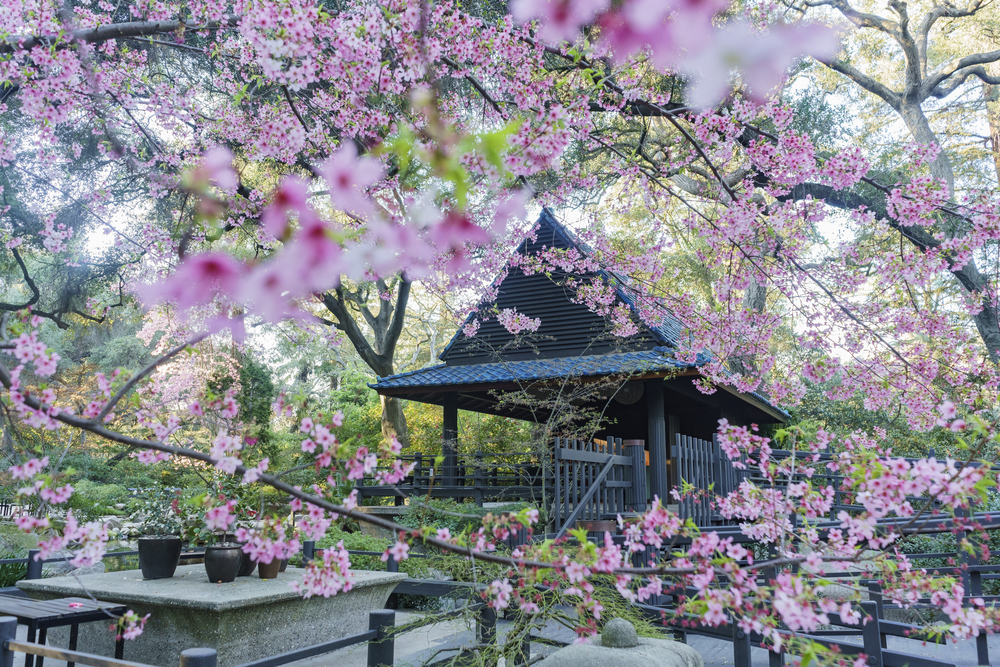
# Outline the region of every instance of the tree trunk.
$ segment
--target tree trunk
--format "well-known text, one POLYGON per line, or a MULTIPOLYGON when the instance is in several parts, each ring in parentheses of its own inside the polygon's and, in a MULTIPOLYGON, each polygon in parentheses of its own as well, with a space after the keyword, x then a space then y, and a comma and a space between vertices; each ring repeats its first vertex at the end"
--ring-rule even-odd
POLYGON ((986 105, 986 115, 990 132, 989 141, 998 182, 1000 184, 1000 86, 996 85, 992 85, 984 82, 982 85, 983 95, 986 105))
MULTIPOLYGON (((753 275, 751 282, 745 290, 743 302, 744 308, 754 312, 761 313, 765 310, 767 293, 766 285, 759 280, 758 276, 753 275)), ((749 377, 754 376, 758 371, 756 355, 740 355, 730 358, 730 367, 733 372, 749 377)))
POLYGON ((947 186, 949 199, 954 194, 954 175, 949 159, 932 129, 922 108, 918 102, 910 102, 904 101, 899 105, 898 112, 904 121, 916 142, 922 144, 936 144, 940 149, 937 157, 930 165, 931 174, 937 179, 944 180, 947 186))
MULTIPOLYGON (((377 314, 370 312, 366 299, 360 296, 361 292, 352 293, 339 286, 334 292, 324 294, 322 298, 325 306, 335 318, 334 326, 345 333, 362 359, 380 378, 394 374, 393 356, 402 329, 411 286, 410 280, 401 277, 394 306, 382 299, 377 314), (374 336, 374 345, 367 340, 347 304, 348 299, 355 303, 359 312, 370 327, 374 336)), ((409 445, 406 421, 400 400, 395 398, 380 396, 382 411, 381 423, 383 436, 388 439, 395 435, 404 448, 409 445)), ((389 287, 380 279, 376 284, 379 293, 385 292, 389 287)))
POLYGON ((383 436, 387 441, 395 436, 405 449, 409 444, 407 424, 400 399, 390 396, 380 395, 382 408, 381 427, 383 436))

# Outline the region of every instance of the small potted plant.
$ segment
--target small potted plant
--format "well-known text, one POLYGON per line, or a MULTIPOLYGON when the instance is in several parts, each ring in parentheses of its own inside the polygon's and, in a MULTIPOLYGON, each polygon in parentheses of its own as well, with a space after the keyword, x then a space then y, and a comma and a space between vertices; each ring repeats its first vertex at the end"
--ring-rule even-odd
POLYGON ((153 579, 172 578, 178 565, 182 544, 180 536, 182 524, 178 509, 176 492, 163 489, 158 492, 148 492, 130 518, 140 524, 141 535, 137 542, 140 569, 144 579, 153 579))
POLYGON ((258 576, 262 579, 272 579, 277 578, 284 562, 299 551, 300 545, 297 535, 297 528, 284 526, 279 518, 267 517, 251 529, 241 528, 237 531, 237 537, 245 543, 244 551, 257 554, 258 576))
POLYGON ((198 509, 193 518, 187 524, 186 537, 191 541, 197 543, 206 542, 204 564, 209 581, 213 583, 229 583, 235 580, 239 573, 242 562, 242 545, 232 540, 232 533, 228 532, 235 518, 233 511, 237 502, 235 499, 228 499, 222 494, 215 495, 207 494, 194 499, 194 504, 198 509))

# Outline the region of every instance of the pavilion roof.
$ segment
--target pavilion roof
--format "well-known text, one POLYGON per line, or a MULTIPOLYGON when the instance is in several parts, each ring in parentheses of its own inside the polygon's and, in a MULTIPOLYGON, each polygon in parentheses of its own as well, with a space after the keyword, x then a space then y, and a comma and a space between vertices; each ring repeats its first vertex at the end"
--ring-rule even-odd
MULTIPOLYGON (((486 412, 494 399, 470 398, 471 393, 521 389, 527 384, 570 377, 585 379, 620 375, 630 379, 692 375, 711 358, 706 354, 699 354, 693 364, 680 361, 673 357, 684 336, 684 326, 662 302, 646 302, 646 309, 658 315, 656 325, 649 325, 638 317, 639 296, 626 278, 602 269, 590 275, 614 288, 617 300, 630 308, 640 333, 626 340, 608 334, 606 319, 571 299, 560 285, 544 275, 527 275, 516 268, 495 283, 490 292, 498 295, 493 303, 498 307, 516 307, 519 312, 542 320, 537 337, 522 344, 493 318, 484 321, 477 336, 470 339, 460 328, 440 356, 445 363, 380 378, 368 385, 381 394, 437 404, 445 391, 460 391, 470 402, 461 408, 486 412)), ((545 248, 574 249, 586 256, 594 252, 581 242, 546 209, 539 218, 534 236, 522 242, 516 253, 535 254, 545 248)), ((725 390, 783 420, 788 415, 757 393, 743 393, 724 386, 725 390)), ((465 321, 470 324, 475 314, 465 321)))
POLYGON ((637 375, 693 369, 696 365, 682 363, 671 357, 663 355, 668 350, 662 347, 649 350, 623 353, 508 361, 451 366, 442 364, 381 378, 369 385, 381 393, 385 390, 462 385, 505 384, 569 377, 606 376, 622 373, 637 375))

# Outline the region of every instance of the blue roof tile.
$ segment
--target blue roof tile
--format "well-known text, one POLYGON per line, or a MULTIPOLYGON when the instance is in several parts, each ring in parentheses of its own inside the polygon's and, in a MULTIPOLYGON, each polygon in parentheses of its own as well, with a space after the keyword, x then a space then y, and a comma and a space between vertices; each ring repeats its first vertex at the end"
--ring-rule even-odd
POLYGON ((538 380, 572 376, 598 376, 619 373, 639 373, 675 369, 681 370, 694 367, 664 355, 665 347, 652 350, 612 354, 596 355, 451 366, 443 364, 381 378, 368 386, 376 390, 488 383, 497 383, 538 380))

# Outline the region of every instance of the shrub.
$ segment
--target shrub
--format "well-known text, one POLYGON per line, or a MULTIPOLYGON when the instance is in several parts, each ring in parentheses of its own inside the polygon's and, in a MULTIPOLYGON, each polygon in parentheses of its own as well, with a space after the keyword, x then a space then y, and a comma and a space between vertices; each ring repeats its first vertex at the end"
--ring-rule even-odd
POLYGON ((458 503, 449 499, 433 499, 409 505, 399 518, 397 523, 415 529, 425 525, 434 529, 447 528, 455 536, 466 530, 474 530, 482 525, 482 518, 490 513, 497 514, 508 512, 514 512, 533 507, 532 503, 522 502, 515 502, 489 508, 481 508, 472 503, 458 503))
MULTIPOLYGON (((17 581, 24 579, 27 572, 27 563, 11 563, 9 564, 0 564, 0 588, 10 587, 14 586, 17 581)), ((15 549, 5 549, 0 551, 0 559, 12 559, 23 558, 27 556, 27 552, 15 549)))
MULTIPOLYGON (((335 547, 339 541, 343 540, 345 548, 349 551, 367 551, 381 554, 391 545, 388 539, 369 536, 359 532, 351 533, 345 532, 334 526, 328 529, 325 537, 316 543, 316 549, 335 547)), ((352 569, 382 571, 386 570, 386 565, 378 555, 351 555, 352 569)), ((423 558, 407 558, 400 563, 400 571, 414 578, 426 578, 428 574, 428 566, 423 558)))

